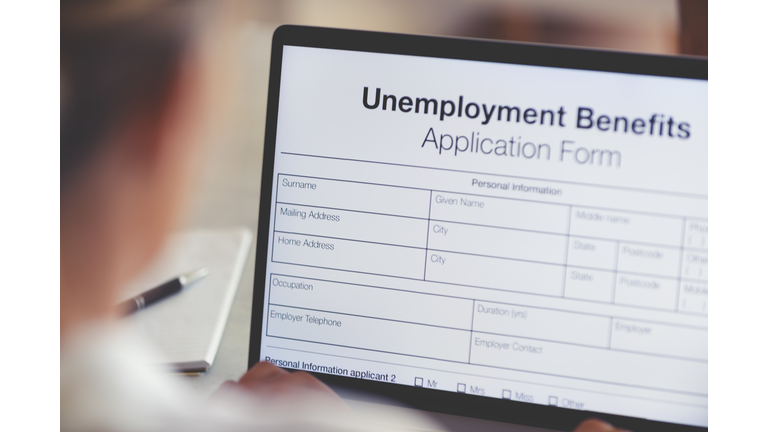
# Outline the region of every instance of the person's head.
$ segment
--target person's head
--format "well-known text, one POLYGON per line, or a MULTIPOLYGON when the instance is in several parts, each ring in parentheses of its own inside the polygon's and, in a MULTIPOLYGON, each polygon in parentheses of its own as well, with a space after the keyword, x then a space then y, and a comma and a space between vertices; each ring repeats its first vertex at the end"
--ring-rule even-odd
POLYGON ((81 322, 104 317, 109 314, 120 286, 151 259, 178 218, 186 196, 201 139, 206 133, 212 101, 211 63, 206 48, 211 28, 207 20, 212 11, 212 4, 191 0, 62 0, 61 5, 61 128, 60 133, 61 167, 61 319, 62 337, 81 322))

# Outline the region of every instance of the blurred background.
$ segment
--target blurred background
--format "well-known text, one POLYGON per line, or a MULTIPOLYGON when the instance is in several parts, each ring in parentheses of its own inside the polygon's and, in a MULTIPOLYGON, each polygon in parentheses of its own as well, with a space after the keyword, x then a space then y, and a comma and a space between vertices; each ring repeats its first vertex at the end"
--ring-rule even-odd
MULTIPOLYGON (((209 146, 191 204, 183 222, 183 228, 246 226, 257 232, 261 171, 272 31, 282 24, 291 24, 431 35, 455 36, 566 45, 667 55, 686 54, 707 55, 707 0, 328 0, 252 0, 234 2, 235 49, 233 73, 228 75, 234 90, 233 108, 227 113, 226 125, 209 146)), ((193 381, 192 385, 205 394, 213 390, 225 379, 235 379, 245 371, 253 289, 254 252, 252 248, 216 360, 209 373, 193 381)))

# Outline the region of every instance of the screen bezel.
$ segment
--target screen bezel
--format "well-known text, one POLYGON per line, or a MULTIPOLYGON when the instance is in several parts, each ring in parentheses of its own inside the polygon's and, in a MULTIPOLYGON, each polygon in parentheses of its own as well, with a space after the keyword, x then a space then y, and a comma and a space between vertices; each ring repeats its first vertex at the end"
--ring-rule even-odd
MULTIPOLYGON (((271 57, 256 255, 252 315, 248 363, 249 368, 259 361, 260 355, 271 208, 283 46, 294 46, 356 51, 551 67, 704 80, 708 80, 708 62, 706 58, 652 55, 534 44, 525 44, 497 41, 408 35, 286 25, 277 28, 273 36, 271 57)), ((596 412, 582 411, 457 393, 322 374, 313 374, 331 387, 375 394, 418 409, 497 421, 570 431, 586 418, 601 418, 619 427, 637 431, 649 430, 666 431, 707 430, 707 428, 661 422, 596 412)))

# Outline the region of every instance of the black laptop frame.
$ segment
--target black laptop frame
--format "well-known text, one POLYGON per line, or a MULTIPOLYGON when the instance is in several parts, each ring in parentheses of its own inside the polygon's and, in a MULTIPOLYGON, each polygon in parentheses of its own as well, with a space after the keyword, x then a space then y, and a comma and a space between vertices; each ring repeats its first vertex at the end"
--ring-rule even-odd
MULTIPOLYGON (((283 46, 294 46, 465 60, 539 66, 704 80, 708 80, 708 63, 706 58, 641 54, 534 44, 525 44, 497 41, 434 37, 286 25, 278 28, 273 35, 270 70, 255 270, 253 301, 248 367, 252 367, 261 358, 260 354, 267 266, 278 110, 282 64, 283 46)), ((596 412, 582 411, 458 393, 323 374, 313 374, 333 388, 371 393, 421 410, 562 430, 571 430, 586 418, 599 418, 610 422, 616 426, 636 431, 698 431, 707 429, 596 412)))

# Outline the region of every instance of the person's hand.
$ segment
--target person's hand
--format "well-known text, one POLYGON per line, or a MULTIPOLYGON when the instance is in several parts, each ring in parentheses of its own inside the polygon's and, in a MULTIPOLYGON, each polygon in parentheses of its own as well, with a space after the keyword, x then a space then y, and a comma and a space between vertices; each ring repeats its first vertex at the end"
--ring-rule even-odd
POLYGON ((304 399, 317 399, 330 406, 348 410, 347 406, 336 393, 320 381, 308 373, 300 371, 291 373, 268 362, 264 361, 258 363, 244 374, 237 383, 230 381, 224 383, 219 391, 226 391, 234 388, 245 391, 269 404, 276 403, 294 402, 304 399))
POLYGON ((630 432, 623 429, 619 429, 614 427, 608 423, 599 420, 593 419, 588 419, 580 424, 573 432, 630 432))

